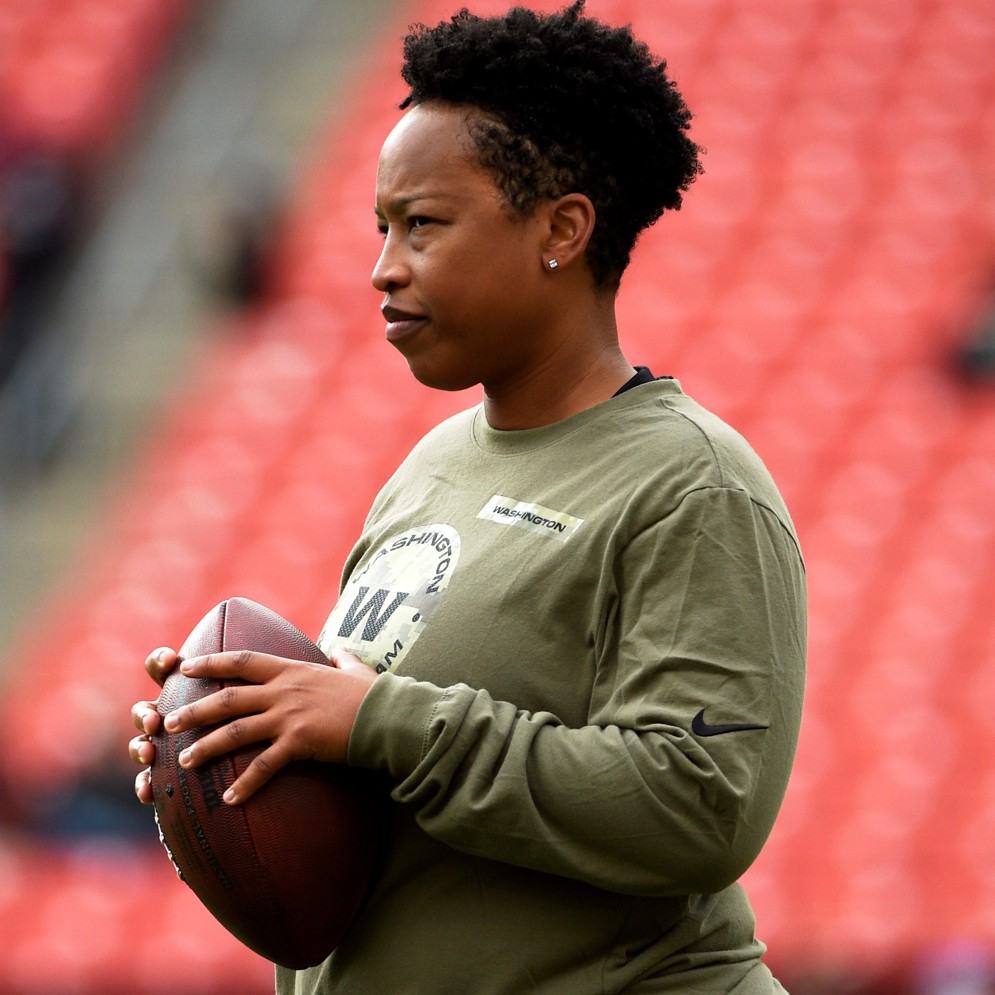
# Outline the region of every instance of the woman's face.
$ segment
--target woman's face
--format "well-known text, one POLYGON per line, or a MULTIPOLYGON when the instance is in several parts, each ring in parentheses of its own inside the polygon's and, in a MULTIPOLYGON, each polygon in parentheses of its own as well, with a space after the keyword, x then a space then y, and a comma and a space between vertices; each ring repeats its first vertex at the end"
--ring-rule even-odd
POLYGON ((533 376, 552 344, 544 341, 543 330, 549 327, 548 273, 544 271, 542 210, 522 219, 510 213, 490 176, 480 167, 466 125, 468 108, 430 103, 415 106, 392 131, 382 148, 377 177, 376 212, 385 243, 372 275, 373 286, 384 294, 383 306, 388 341, 405 357, 414 376, 429 387, 457 391, 481 383, 491 395, 533 376))

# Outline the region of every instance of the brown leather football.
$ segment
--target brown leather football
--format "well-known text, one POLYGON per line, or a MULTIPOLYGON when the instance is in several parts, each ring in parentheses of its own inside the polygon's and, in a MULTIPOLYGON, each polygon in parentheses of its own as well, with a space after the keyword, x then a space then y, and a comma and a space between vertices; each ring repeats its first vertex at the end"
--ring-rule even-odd
MULTIPOLYGON (((242 748, 187 772, 178 765, 177 755, 209 730, 197 729, 173 735, 162 732, 153 738, 157 752, 151 770, 154 805, 161 838, 179 875, 207 908, 236 938, 264 957, 283 966, 298 969, 320 963, 334 950, 352 921, 364 897, 374 867, 379 838, 381 794, 370 772, 317 761, 293 761, 242 805, 229 806, 221 796, 264 746, 242 748)), ((329 661, 314 643, 278 614, 245 598, 231 598, 217 605, 196 627, 178 651, 181 659, 228 650, 248 649, 325 665, 329 661)), ((157 705, 161 715, 236 682, 188 678, 175 670, 166 679, 157 705)))

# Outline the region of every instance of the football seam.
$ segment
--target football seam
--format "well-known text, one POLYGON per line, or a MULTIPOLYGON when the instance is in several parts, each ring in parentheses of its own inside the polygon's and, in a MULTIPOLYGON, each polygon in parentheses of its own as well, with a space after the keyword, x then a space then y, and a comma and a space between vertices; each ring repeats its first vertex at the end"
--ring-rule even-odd
MULTIPOLYGON (((241 819, 251 845, 254 865, 257 869, 255 885, 260 888, 261 896, 264 900, 274 921, 278 920, 280 913, 280 905, 274 893, 268 878, 268 869, 262 859, 255 832, 245 803, 239 805, 241 819)), ((222 642, 222 650, 227 650, 227 630, 228 610, 230 598, 223 603, 221 624, 222 642)), ((234 757, 230 756, 228 761, 234 778, 238 773, 234 757)), ((234 649, 244 649, 247 647, 234 647, 234 649)))

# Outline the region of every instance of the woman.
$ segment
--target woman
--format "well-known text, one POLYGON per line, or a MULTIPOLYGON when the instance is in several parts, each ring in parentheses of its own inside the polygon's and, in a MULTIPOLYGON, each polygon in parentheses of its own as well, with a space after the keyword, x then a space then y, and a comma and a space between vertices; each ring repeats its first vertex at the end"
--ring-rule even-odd
MULTIPOLYGON (((550 17, 519 9, 489 20, 462 13, 435 28, 418 27, 405 41, 406 113, 382 146, 375 207, 384 243, 372 280, 382 295, 387 337, 423 384, 448 391, 481 384, 483 404, 443 423, 418 444, 378 496, 344 571, 342 591, 319 640, 335 667, 326 668, 254 654, 224 654, 183 663, 189 675, 239 676, 253 683, 224 699, 217 695, 165 717, 167 732, 220 722, 186 760, 192 767, 239 744, 272 741, 225 800, 239 805, 290 759, 309 757, 384 771, 392 786, 392 823, 379 875, 355 925, 328 962, 304 972, 277 969, 278 992, 422 993, 781 992, 763 963, 749 903, 738 883, 770 832, 787 783, 800 718, 805 646, 804 570, 790 518, 764 467, 740 436, 686 396, 676 381, 630 366, 619 347, 613 304, 636 237, 666 209, 676 209, 700 168, 686 106, 658 61, 631 34, 584 17, 582 2, 550 17)), ((135 705, 132 759, 148 765, 159 720, 152 701, 135 705)), ((159 683, 177 660, 172 650, 158 650, 146 664, 159 683)), ((152 801, 146 771, 135 783, 141 801, 152 801)))

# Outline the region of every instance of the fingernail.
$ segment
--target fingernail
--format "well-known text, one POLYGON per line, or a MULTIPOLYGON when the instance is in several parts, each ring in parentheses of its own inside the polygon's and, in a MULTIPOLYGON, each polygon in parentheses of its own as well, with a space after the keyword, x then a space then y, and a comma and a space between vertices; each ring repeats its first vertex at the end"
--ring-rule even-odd
POLYGON ((223 797, 224 802, 228 804, 236 804, 237 798, 235 791, 231 788, 230 788, 224 792, 223 797))
POLYGON ((170 731, 175 730, 179 724, 179 718, 175 713, 171 713, 166 716, 164 722, 165 728, 170 731))
POLYGON ((191 749, 186 749, 180 753, 178 759, 181 766, 186 766, 190 763, 191 759, 191 749))

